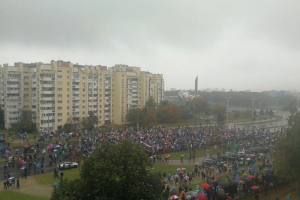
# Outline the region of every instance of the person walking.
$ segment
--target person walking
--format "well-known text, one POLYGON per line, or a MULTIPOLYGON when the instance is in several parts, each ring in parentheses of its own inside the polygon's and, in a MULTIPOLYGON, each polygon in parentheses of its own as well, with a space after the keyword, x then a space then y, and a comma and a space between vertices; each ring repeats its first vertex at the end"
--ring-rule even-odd
POLYGON ((291 194, 288 195, 286 200, 291 200, 291 194))
POLYGON ((258 188, 255 192, 255 200, 258 200, 259 198, 259 192, 258 188))
POLYGON ((20 187, 20 181, 18 177, 17 179, 17 189, 21 188, 20 187))
POLYGON ((6 179, 3 183, 4 185, 4 190, 7 189, 6 183, 6 179))

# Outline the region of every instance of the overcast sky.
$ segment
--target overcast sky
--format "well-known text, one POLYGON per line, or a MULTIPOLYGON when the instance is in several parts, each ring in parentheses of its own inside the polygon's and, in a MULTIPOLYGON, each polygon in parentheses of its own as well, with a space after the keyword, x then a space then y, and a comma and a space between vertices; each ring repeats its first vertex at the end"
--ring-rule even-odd
POLYGON ((300 90, 299 78, 300 74, 300 0, 274 0, 270 1, 256 0, 231 0, 227 1, 201 0, 111 0, 104 1, 98 0, 53 0, 49 1, 33 0, 0 0, 0 64, 8 63, 12 65, 16 62, 41 62, 48 63, 52 60, 62 60, 80 64, 112 66, 116 64, 124 64, 141 67, 145 71, 163 74, 165 81, 165 88, 189 89, 194 87, 194 78, 199 75, 199 89, 211 88, 258 91, 276 89, 290 90, 295 89, 300 90))

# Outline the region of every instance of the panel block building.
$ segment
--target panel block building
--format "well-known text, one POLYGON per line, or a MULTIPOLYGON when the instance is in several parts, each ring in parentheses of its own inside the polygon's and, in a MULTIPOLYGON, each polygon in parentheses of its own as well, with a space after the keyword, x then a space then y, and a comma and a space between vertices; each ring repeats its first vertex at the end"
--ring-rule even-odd
POLYGON ((158 105, 163 99, 164 84, 163 75, 141 71, 141 67, 132 67, 125 65, 116 65, 112 67, 100 66, 80 65, 62 61, 51 61, 51 63, 33 63, 29 64, 21 63, 15 63, 13 67, 5 63, 0 69, 0 95, 1 107, 4 111, 5 119, 5 128, 9 128, 19 120, 22 109, 33 110, 33 120, 37 125, 38 129, 43 131, 56 130, 63 126, 65 123, 86 118, 89 112, 93 112, 98 118, 98 125, 111 124, 127 124, 126 117, 128 109, 135 107, 142 108, 145 104, 149 97, 153 97, 158 105))

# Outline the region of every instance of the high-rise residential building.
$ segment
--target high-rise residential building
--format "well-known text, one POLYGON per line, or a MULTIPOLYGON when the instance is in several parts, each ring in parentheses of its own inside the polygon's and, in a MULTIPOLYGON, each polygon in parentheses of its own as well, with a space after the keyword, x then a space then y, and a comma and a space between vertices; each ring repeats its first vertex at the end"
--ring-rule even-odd
POLYGON ((22 109, 33 110, 33 122, 37 123, 37 128, 43 131, 56 130, 63 126, 66 123, 75 123, 87 117, 89 112, 91 112, 98 117, 98 122, 94 123, 100 126, 106 124, 126 124, 126 117, 127 113, 130 108, 142 108, 145 104, 149 97, 153 97, 158 105, 163 99, 164 84, 163 75, 143 71, 138 67, 132 67, 125 65, 118 65, 108 68, 104 66, 94 66, 73 64, 69 62, 59 61, 52 61, 48 64, 40 63, 24 64, 26 63, 15 63, 13 67, 6 64, 0 67, 0 92, 1 106, 4 111, 5 119, 5 127, 9 128, 19 120, 22 109))

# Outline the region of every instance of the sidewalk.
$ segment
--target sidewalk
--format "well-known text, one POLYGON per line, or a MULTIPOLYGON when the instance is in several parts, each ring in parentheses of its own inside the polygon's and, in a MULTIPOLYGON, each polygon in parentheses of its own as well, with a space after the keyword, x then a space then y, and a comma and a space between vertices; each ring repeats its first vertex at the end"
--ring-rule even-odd
MULTIPOLYGON (((16 189, 16 186, 12 186, 12 188, 8 190, 15 192, 27 194, 35 196, 38 196, 46 198, 50 198, 53 190, 53 187, 45 185, 39 185, 34 177, 35 176, 31 176, 26 179, 20 179, 20 189, 16 189)), ((4 191, 3 186, 2 188, 1 186, 0 191, 4 191)))

